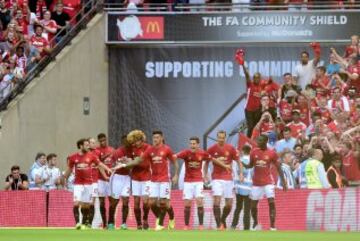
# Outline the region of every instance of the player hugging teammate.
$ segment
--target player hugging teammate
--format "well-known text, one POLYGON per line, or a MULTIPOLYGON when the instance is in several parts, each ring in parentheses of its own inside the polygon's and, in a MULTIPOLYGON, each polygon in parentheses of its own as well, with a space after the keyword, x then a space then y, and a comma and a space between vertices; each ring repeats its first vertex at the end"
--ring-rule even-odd
POLYGON ((129 210, 129 197, 131 193, 134 198, 134 212, 138 230, 149 229, 148 215, 151 209, 156 219, 155 230, 160 231, 164 229, 164 219, 168 212, 169 216, 168 229, 175 229, 174 211, 171 205, 171 182, 177 185, 179 168, 177 159, 183 159, 185 167, 185 178, 183 194, 184 204, 184 230, 190 229, 190 218, 192 201, 195 200, 199 225, 198 229, 203 231, 204 217, 204 195, 203 191, 204 183, 208 181, 208 167, 211 162, 213 166, 212 179, 213 211, 217 229, 226 230, 226 220, 232 209, 235 181, 236 197, 236 209, 232 226, 232 230, 236 228, 243 203, 245 207, 244 214, 244 228, 249 230, 250 222, 250 209, 253 220, 253 229, 257 229, 257 207, 258 201, 265 194, 268 200, 271 230, 275 230, 275 218, 274 185, 271 174, 271 164, 276 166, 282 181, 284 177, 275 152, 267 149, 267 136, 260 135, 257 142, 258 147, 250 151, 250 147, 244 148, 241 158, 238 150, 226 142, 226 131, 217 131, 217 143, 210 147, 207 151, 200 149, 200 141, 198 137, 190 137, 189 142, 189 148, 175 154, 169 145, 165 145, 163 131, 157 130, 152 132, 152 145, 146 143, 146 136, 142 130, 134 130, 122 137, 120 147, 115 150, 107 144, 106 134, 98 134, 99 147, 97 147, 94 139, 80 139, 77 144, 79 151, 68 157, 68 169, 64 175, 67 179, 73 171, 75 176, 74 195, 74 206, 73 210, 77 229, 85 229, 91 225, 94 214, 94 199, 99 197, 100 203, 100 210, 104 228, 115 229, 115 215, 119 199, 122 198, 122 220, 121 229, 127 229, 126 223, 129 210), (105 201, 108 196, 110 205, 107 222, 106 216, 105 201), (174 175, 170 179, 170 164, 174 165, 174 175), (226 199, 222 212, 220 206, 222 198, 226 199), (79 218, 79 210, 83 216, 81 224, 79 218))

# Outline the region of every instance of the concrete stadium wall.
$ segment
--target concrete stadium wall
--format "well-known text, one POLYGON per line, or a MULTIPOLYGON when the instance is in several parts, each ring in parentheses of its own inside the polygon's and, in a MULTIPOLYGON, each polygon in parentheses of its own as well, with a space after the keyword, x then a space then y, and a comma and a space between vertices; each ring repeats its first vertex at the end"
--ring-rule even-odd
POLYGON ((1 190, 6 176, 10 171, 10 167, 15 164, 19 164, 23 172, 27 173, 34 160, 37 151, 48 153, 53 152, 58 154, 58 163, 61 168, 65 168, 67 155, 76 150, 75 143, 81 137, 95 136, 99 132, 107 133, 108 127, 108 73, 107 52, 104 40, 105 19, 104 15, 97 15, 89 24, 87 29, 81 32, 58 56, 54 62, 50 64, 40 76, 32 81, 23 94, 10 104, 7 111, 0 113, 1 124, 0 135, 0 159, 1 167, 0 172, 1 190), (83 97, 90 97, 90 115, 83 115, 83 97))

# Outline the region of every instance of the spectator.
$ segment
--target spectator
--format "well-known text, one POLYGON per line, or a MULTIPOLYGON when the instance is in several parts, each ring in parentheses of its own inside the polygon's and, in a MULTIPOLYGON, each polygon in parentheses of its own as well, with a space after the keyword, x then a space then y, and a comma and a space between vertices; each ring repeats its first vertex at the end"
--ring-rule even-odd
POLYGON ((326 74, 326 69, 324 66, 320 66, 316 68, 316 72, 315 77, 312 81, 312 85, 314 89, 315 88, 317 93, 323 96, 325 95, 326 96, 328 95, 331 87, 331 83, 330 80, 326 74))
POLYGON ((48 190, 58 189, 61 185, 61 174, 60 169, 56 167, 57 163, 57 155, 52 153, 47 156, 47 165, 43 165, 41 168, 37 169, 37 173, 35 175, 35 182, 37 186, 38 187, 43 190, 50 191, 48 190))
POLYGON ((321 162, 323 158, 323 153, 321 149, 313 149, 311 155, 312 153, 311 158, 307 160, 307 162, 305 166, 305 174, 307 186, 307 188, 311 189, 328 188, 331 186, 328 182, 326 172, 323 163, 321 162))
POLYGON ((255 126, 258 123, 260 111, 259 110, 261 106, 260 100, 261 92, 261 87, 260 83, 261 79, 261 74, 257 72, 253 75, 253 80, 251 80, 250 75, 247 68, 243 65, 242 65, 246 80, 247 90, 247 101, 245 109, 245 117, 246 119, 248 132, 247 133, 248 137, 251 137, 255 126))
POLYGON ((10 70, 10 66, 7 64, 6 64, 2 71, 2 75, 3 77, 1 81, 0 82, 0 100, 3 98, 7 97, 10 93, 14 79, 14 75, 12 74, 10 70))
POLYGON ((36 155, 34 164, 32 166, 29 171, 29 188, 32 189, 36 189, 35 179, 36 175, 39 171, 39 170, 42 166, 46 165, 46 157, 45 153, 41 152, 40 152, 36 155))
POLYGON ((350 107, 348 99, 344 96, 343 96, 340 88, 337 87, 333 89, 332 97, 329 101, 328 99, 328 109, 333 112, 337 113, 344 112, 344 111, 348 112, 350 111, 350 107))
MULTIPOLYGON (((268 136, 272 134, 273 136, 275 133, 275 124, 270 113, 270 112, 267 111, 263 113, 259 122, 258 122, 253 130, 253 131, 251 139, 255 139, 262 134, 264 134, 268 136)), ((270 141, 269 141, 270 143, 272 142, 270 141)))
POLYGON ((2 22, 3 28, 4 29, 6 29, 11 19, 11 13, 9 9, 8 9, 6 5, 6 1, 4 0, 0 0, 0 21, 2 22))
POLYGON ((306 128, 307 128, 305 124, 304 123, 300 121, 300 111, 297 109, 296 109, 291 112, 292 114, 292 122, 288 123, 287 126, 288 127, 289 127, 291 131, 291 135, 293 138, 297 138, 301 137, 305 135, 306 128))
POLYGON ((330 61, 329 65, 328 65, 326 70, 326 74, 330 76, 332 75, 340 72, 340 67, 341 67, 339 63, 338 64, 333 53, 330 53, 330 61))
POLYGON ((352 36, 351 37, 351 44, 347 46, 346 45, 344 56, 343 54, 343 58, 348 59, 355 57, 359 54, 359 37, 358 35, 354 35, 352 36))
POLYGON ((27 15, 24 16, 23 11, 21 9, 17 9, 16 12, 15 19, 18 25, 17 27, 17 31, 21 33, 26 36, 28 35, 28 27, 30 20, 30 10, 27 15))
POLYGON ((305 51, 304 50, 301 54, 301 63, 295 67, 295 71, 294 75, 296 79, 298 85, 303 89, 305 89, 306 85, 309 84, 314 77, 315 75, 316 69, 315 69, 318 64, 320 60, 320 46, 318 45, 313 44, 312 47, 314 51, 315 55, 314 59, 310 60, 309 59, 309 53, 305 51))
POLYGON ((359 151, 354 151, 351 142, 346 142, 341 145, 341 150, 343 157, 342 165, 343 169, 343 173, 350 186, 360 186, 360 158, 359 151))
POLYGON ((280 99, 280 100, 284 98, 287 94, 288 91, 291 90, 295 91, 298 94, 300 94, 301 90, 301 87, 297 85, 296 86, 296 81, 294 81, 294 79, 290 73, 285 73, 283 76, 284 84, 280 87, 279 91, 278 96, 280 99))
POLYGON ((297 96, 296 101, 294 104, 294 109, 299 110, 300 114, 300 121, 304 123, 307 126, 311 125, 310 124, 310 106, 309 102, 304 95, 301 94, 297 96))
POLYGON ((38 51, 41 57, 43 57, 48 54, 50 53, 50 46, 48 41, 42 36, 43 32, 43 27, 40 25, 36 25, 35 28, 35 34, 31 37, 30 42, 31 46, 35 47, 38 51))
POLYGON ((327 177, 330 184, 332 188, 341 188, 347 185, 347 183, 346 179, 342 176, 341 171, 341 166, 342 164, 340 155, 335 155, 331 163, 331 165, 327 171, 327 177))
POLYGON ((43 36, 50 42, 51 42, 57 31, 57 25, 55 21, 51 19, 51 12, 49 11, 45 11, 44 15, 44 19, 40 21, 40 25, 43 26, 44 30, 43 36))
MULTIPOLYGON (((293 155, 291 151, 285 151, 282 155, 282 157, 281 168, 284 174, 285 180, 286 180, 288 189, 295 189, 296 183, 295 184, 295 179, 293 175, 292 167, 294 163, 294 159, 293 155)), ((277 188, 279 189, 283 189, 282 183, 280 178, 279 177, 277 184, 277 188)))
POLYGON ((11 167, 11 174, 10 174, 6 177, 5 184, 5 190, 14 190, 12 191, 21 190, 27 190, 28 188, 28 178, 26 174, 20 173, 20 167, 16 165, 15 165, 11 167))
POLYGON ((277 141, 275 145, 275 148, 278 153, 281 153, 287 151, 292 151, 294 148, 296 144, 297 140, 291 136, 291 130, 289 127, 285 127, 283 134, 284 134, 284 138, 282 139, 277 141))
POLYGON ((279 109, 280 115, 282 119, 285 123, 288 123, 292 121, 292 113, 293 107, 295 103, 297 94, 294 90, 288 90, 286 93, 285 98, 280 101, 279 105, 279 109))
POLYGON ((61 37, 63 37, 66 33, 67 26, 68 26, 70 22, 70 18, 68 14, 63 11, 64 5, 60 2, 56 4, 56 9, 51 15, 51 19, 55 21, 57 25, 57 37, 56 42, 60 41, 61 37))

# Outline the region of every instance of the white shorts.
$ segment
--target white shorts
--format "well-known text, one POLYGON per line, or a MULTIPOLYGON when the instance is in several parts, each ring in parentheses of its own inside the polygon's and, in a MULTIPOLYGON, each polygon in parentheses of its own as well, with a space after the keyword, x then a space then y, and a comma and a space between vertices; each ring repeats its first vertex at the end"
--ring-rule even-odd
POLYGON ((119 199, 121 197, 129 197, 130 195, 130 176, 126 175, 122 175, 114 174, 110 179, 110 189, 111 197, 115 199, 119 199))
POLYGON ((92 197, 93 198, 99 197, 99 193, 98 184, 97 182, 95 183, 93 183, 92 186, 92 195, 91 193, 92 197))
POLYGON ((150 195, 151 198, 163 198, 170 199, 170 194, 171 190, 170 187, 170 183, 168 182, 151 182, 150 195))
POLYGON ((110 196, 110 185, 108 181, 98 180, 98 196, 101 197, 105 197, 110 196))
POLYGON ((212 183, 212 195, 215 196, 221 196, 228 199, 229 198, 233 198, 233 193, 234 185, 232 180, 213 180, 212 183))
POLYGON ((274 198, 275 196, 275 185, 269 184, 270 185, 260 186, 254 186, 251 188, 250 197, 251 200, 259 200, 263 198, 263 197, 265 193, 266 198, 274 198))
POLYGON ((138 181, 132 180, 132 185, 131 189, 133 197, 134 196, 141 196, 139 197, 146 196, 150 196, 151 182, 149 181, 138 181))
POLYGON ((191 200, 195 198, 203 198, 203 182, 184 182, 183 197, 184 200, 191 200))
POLYGON ((92 203, 92 193, 93 189, 92 184, 83 185, 81 184, 75 184, 74 186, 74 190, 73 194, 74 202, 92 203))

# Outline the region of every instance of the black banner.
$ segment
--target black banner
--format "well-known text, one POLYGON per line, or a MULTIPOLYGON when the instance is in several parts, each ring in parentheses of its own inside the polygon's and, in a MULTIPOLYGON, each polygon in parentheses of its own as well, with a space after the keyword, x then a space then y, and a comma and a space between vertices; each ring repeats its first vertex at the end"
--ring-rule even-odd
MULTIPOLYGON (((245 79, 242 69, 234 60, 234 54, 238 46, 214 47, 202 47, 187 47, 121 48, 113 47, 109 48, 110 63, 109 78, 109 132, 111 144, 118 145, 121 136, 131 130, 136 128, 144 130, 149 136, 148 141, 151 142, 151 131, 159 128, 165 133, 166 141, 177 151, 187 146, 188 138, 195 135, 201 137, 206 131, 242 94, 246 93, 245 79)), ((307 50, 312 54, 308 46, 288 46, 284 45, 277 47, 257 47, 241 46, 245 49, 246 63, 252 76, 256 72, 260 72, 264 77, 270 76, 275 80, 282 84, 282 75, 287 72, 294 73, 295 66, 299 63, 301 51, 307 50)), ((244 119, 244 102, 242 107, 235 112, 223 123, 219 127, 229 132, 244 119)), ((320 65, 325 65, 328 61, 329 47, 324 47, 320 65)))
POLYGON ((359 21, 360 11, 310 11, 306 12, 272 11, 263 12, 259 11, 249 12, 196 13, 165 13, 160 15, 159 13, 139 13, 133 14, 121 12, 116 13, 110 12, 107 13, 107 43, 111 44, 146 43, 202 43, 261 42, 306 42, 317 41, 321 42, 344 41, 348 41, 349 37, 360 32, 360 26, 359 21))

